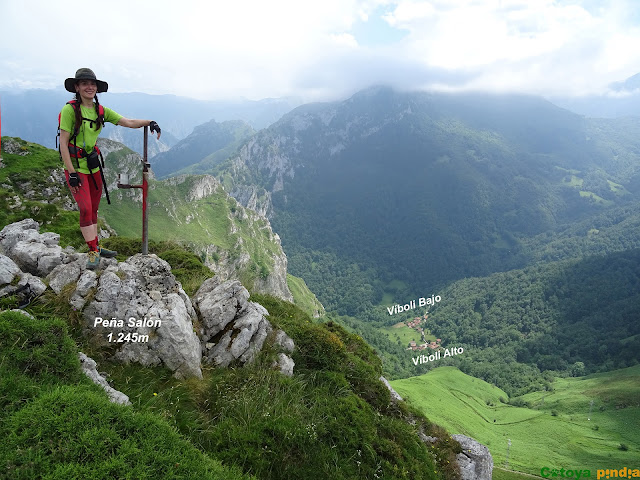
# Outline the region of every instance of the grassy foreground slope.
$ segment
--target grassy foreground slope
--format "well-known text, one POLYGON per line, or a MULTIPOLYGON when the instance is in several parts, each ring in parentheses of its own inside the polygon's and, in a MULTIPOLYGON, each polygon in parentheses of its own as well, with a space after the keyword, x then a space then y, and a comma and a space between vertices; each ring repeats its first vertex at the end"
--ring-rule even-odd
POLYGON ((0 408, 3 413, 0 419, 0 479, 105 479, 200 478, 214 480, 249 479, 236 469, 223 466, 182 436, 161 416, 110 403, 103 392, 82 375, 76 346, 69 336, 66 323, 59 319, 42 317, 32 319, 20 313, 2 312, 0 316, 0 408))
MULTIPOLYGON (((273 297, 256 295, 251 298, 267 308, 272 325, 285 330, 295 340, 295 375, 287 378, 272 366, 279 351, 269 342, 251 366, 224 368, 203 367, 203 379, 176 380, 168 370, 113 363, 110 349, 94 345, 80 333, 80 312, 72 310, 65 298, 75 288, 72 284, 57 297, 49 290, 27 308, 37 319, 31 320, 18 313, 0 313, 0 410, 0 434, 7 440, 0 447, 0 478, 18 479, 45 478, 55 479, 160 478, 222 478, 231 480, 248 475, 272 480, 329 478, 338 480, 360 478, 458 480, 454 457, 460 448, 445 431, 403 403, 390 403, 390 393, 379 380, 382 365, 372 349, 360 338, 333 322, 315 324, 301 308, 273 297), (111 406, 104 393, 88 382, 79 371, 78 348, 94 358, 114 388, 130 396, 132 407, 111 406), (419 430, 440 440, 427 446, 419 439, 419 430)), ((181 281, 188 279, 191 285, 211 275, 196 257, 187 253, 178 256, 179 245, 151 243, 170 263, 181 281)), ((9 308, 14 300, 10 297, 3 299, 0 307, 9 308)), ((119 248, 127 246, 121 236, 119 248)))
POLYGON ((522 397, 523 402, 528 402, 531 408, 520 407, 504 404, 500 399, 507 401, 508 397, 502 390, 483 381, 467 375, 452 367, 442 367, 420 376, 391 382, 394 389, 431 419, 444 427, 452 434, 459 433, 471 436, 489 447, 495 465, 505 466, 508 441, 511 440, 508 468, 539 475, 541 467, 590 469, 605 468, 619 468, 636 465, 640 452, 640 365, 611 372, 576 378, 555 379, 552 392, 536 392, 522 397), (595 403, 588 421, 591 399, 595 403), (627 446, 629 450, 620 450, 621 444, 627 446))

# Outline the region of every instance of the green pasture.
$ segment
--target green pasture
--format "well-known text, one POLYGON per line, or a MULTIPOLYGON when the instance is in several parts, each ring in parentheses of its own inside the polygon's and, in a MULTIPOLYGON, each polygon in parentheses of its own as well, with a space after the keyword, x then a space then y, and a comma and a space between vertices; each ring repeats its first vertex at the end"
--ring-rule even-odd
POLYGON ((596 194, 590 191, 588 191, 580 190, 579 195, 584 198, 588 198, 593 201, 599 205, 606 206, 610 206, 614 205, 614 202, 610 200, 607 200, 596 194))
POLYGON ((563 183, 568 186, 575 187, 582 187, 584 180, 580 178, 575 175, 570 175, 570 178, 563 180, 563 183))
POLYGON ((517 407, 503 403, 509 398, 502 390, 483 381, 467 375, 452 367, 440 367, 424 375, 390 382, 400 395, 422 411, 431 420, 447 429, 452 434, 458 433, 470 436, 489 447, 495 466, 505 466, 509 439, 509 469, 539 475, 541 467, 591 469, 594 473, 597 468, 619 468, 637 465, 640 455, 640 365, 626 369, 584 377, 555 379, 552 392, 537 392, 521 397, 531 408, 517 407))
POLYGON ((623 195, 630 194, 630 193, 624 186, 614 182, 610 180, 607 180, 608 183, 611 191, 617 195, 621 196, 623 195))
MULTIPOLYGON (((421 343, 421 337, 420 333, 413 329, 406 326, 397 328, 391 326, 386 327, 380 327, 379 331, 385 334, 391 342, 396 343, 399 339, 402 346, 406 347, 410 341, 414 340, 419 343, 421 343)), ((436 337, 427 329, 425 329, 425 338, 428 342, 436 340, 436 337)))

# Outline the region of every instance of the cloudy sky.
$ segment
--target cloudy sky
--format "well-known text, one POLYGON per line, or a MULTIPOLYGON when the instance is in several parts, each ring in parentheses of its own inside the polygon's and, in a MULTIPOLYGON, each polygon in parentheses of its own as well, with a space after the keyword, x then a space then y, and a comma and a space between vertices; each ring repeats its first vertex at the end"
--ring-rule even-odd
POLYGON ((640 71, 640 2, 636 0, 239 0, 224 1, 170 0, 134 1, 0 0, 2 39, 0 46, 0 88, 57 88, 80 67, 88 66, 116 92, 139 91, 156 94, 174 94, 202 99, 251 98, 298 96, 307 101, 340 98, 371 84, 389 84, 399 88, 422 89, 474 89, 523 92, 546 95, 561 94, 577 95, 606 92, 608 83, 624 80, 640 71))

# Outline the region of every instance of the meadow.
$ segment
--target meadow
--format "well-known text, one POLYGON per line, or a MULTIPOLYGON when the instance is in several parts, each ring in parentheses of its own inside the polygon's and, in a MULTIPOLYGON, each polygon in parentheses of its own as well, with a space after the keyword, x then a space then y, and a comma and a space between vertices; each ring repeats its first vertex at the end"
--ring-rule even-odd
MULTIPOLYGON (((451 434, 460 433, 471 437, 488 446, 496 467, 506 467, 508 454, 508 469, 540 476, 540 468, 590 469, 594 475, 597 468, 639 467, 640 454, 640 365, 628 368, 584 377, 554 379, 552 391, 534 392, 510 401, 523 407, 507 404, 509 398, 505 392, 479 379, 466 375, 454 367, 441 367, 423 375, 390 382, 395 390, 429 418, 447 429, 451 434)), ((513 478, 503 471, 495 471, 496 478, 513 478)))

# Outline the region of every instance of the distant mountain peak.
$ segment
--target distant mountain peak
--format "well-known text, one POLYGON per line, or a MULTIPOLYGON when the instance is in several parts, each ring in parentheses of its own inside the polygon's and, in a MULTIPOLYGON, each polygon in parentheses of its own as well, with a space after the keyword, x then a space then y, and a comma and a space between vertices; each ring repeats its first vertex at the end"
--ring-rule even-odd
POLYGON ((640 72, 628 78, 622 82, 614 82, 609 85, 610 89, 619 92, 627 92, 631 93, 632 92, 640 89, 640 72))

